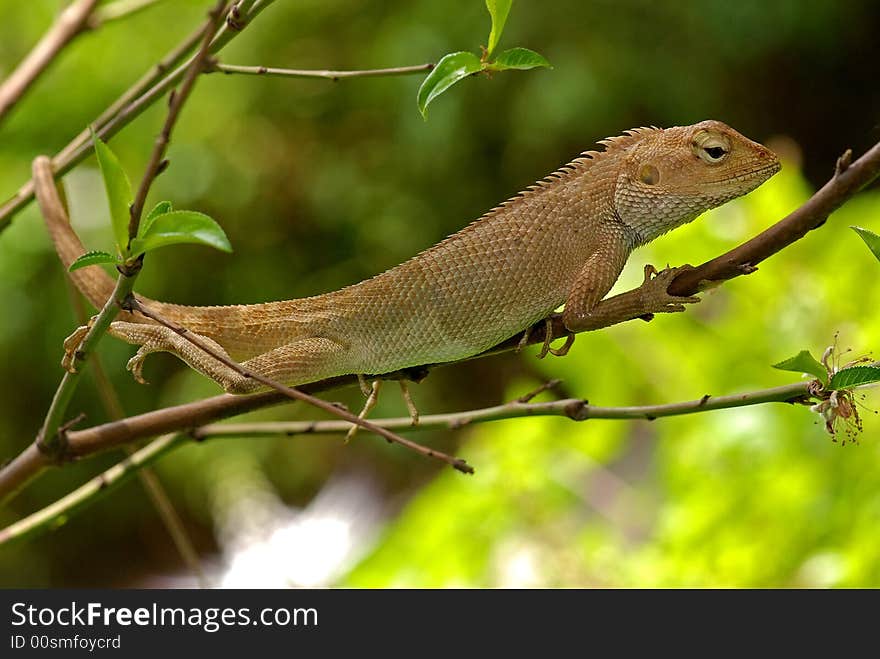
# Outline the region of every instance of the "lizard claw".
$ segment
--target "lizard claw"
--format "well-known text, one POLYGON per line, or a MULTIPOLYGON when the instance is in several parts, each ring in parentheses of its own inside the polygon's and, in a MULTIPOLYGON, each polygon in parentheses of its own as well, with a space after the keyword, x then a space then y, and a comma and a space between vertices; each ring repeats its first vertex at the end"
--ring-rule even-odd
POLYGON ((694 268, 689 265, 674 267, 668 267, 658 272, 655 267, 649 264, 645 266, 643 283, 641 287, 641 297, 647 313, 669 313, 684 312, 686 304, 693 304, 699 302, 700 298, 696 296, 676 296, 668 294, 668 287, 677 276, 683 272, 694 268))
POLYGON ((62 368, 71 373, 77 373, 77 368, 76 363, 79 358, 79 349, 91 326, 92 323, 91 319, 88 325, 79 327, 69 336, 63 341, 64 353, 61 362, 62 368))
POLYGON ((552 348, 550 344, 554 339, 552 328, 553 328, 553 320, 552 316, 548 316, 545 320, 545 335, 543 344, 541 350, 538 355, 538 359, 544 359, 548 353, 559 357, 567 355, 575 340, 575 334, 569 334, 566 338, 565 342, 561 348, 552 348))
POLYGON ((132 374, 132 375, 137 382, 145 385, 150 383, 142 376, 143 363, 146 357, 153 351, 142 345, 131 359, 127 363, 126 367, 132 374))
POLYGON ((565 342, 562 347, 556 348, 548 347, 548 352, 553 355, 558 357, 562 357, 567 355, 575 340, 575 334, 569 334, 566 338, 565 342))

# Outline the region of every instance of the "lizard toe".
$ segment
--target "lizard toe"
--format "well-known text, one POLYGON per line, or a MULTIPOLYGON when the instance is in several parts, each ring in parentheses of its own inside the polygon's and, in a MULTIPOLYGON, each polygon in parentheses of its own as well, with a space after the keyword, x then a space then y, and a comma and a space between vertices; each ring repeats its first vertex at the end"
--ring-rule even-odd
POLYGON ((143 377, 142 371, 145 358, 153 351, 145 348, 147 346, 141 346, 136 353, 127 363, 126 368, 129 370, 136 381, 141 384, 149 384, 147 380, 143 377))

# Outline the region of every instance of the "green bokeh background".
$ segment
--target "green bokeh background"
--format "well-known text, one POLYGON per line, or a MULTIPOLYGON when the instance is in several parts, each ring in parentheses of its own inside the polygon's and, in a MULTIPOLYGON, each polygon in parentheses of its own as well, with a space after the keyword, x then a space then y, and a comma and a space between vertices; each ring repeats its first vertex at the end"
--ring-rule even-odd
MULTIPOLYGON (((643 263, 701 263, 749 237, 800 204, 831 173, 835 159, 847 146, 859 153, 880 139, 877 32, 880 8, 874 0, 614 1, 515 2, 500 47, 523 45, 545 54, 555 68, 466 80, 434 102, 424 123, 415 106, 420 76, 328 82, 213 75, 201 79, 182 116, 170 150, 171 165, 150 196, 209 213, 224 226, 236 251, 230 255, 190 246, 161 250, 148 258, 137 288, 150 297, 193 305, 255 302, 316 294, 369 277, 427 247, 608 135, 639 125, 680 125, 714 117, 777 149, 786 159, 783 172, 748 197, 723 207, 635 254, 619 283, 622 289, 638 284, 643 263)), ((863 408, 865 430, 858 445, 833 444, 816 415, 801 406, 769 405, 645 422, 518 419, 451 432, 423 432, 413 437, 466 458, 478 471, 469 478, 362 434, 347 446, 339 438, 229 439, 188 446, 158 462, 157 469, 207 565, 218 561, 217 510, 240 482, 257 479, 290 506, 305 507, 334 475, 368 473, 386 512, 366 553, 329 583, 356 586, 880 586, 880 419, 863 408)), ((549 378, 562 378, 565 393, 603 405, 655 404, 769 387, 798 379, 768 366, 807 348, 818 354, 835 339, 861 356, 880 345, 880 266, 848 226, 855 224, 880 232, 880 191, 873 189, 852 200, 823 227, 760 266, 759 272, 714 289, 686 313, 581 336, 568 358, 537 361, 533 350, 438 370, 413 392, 422 413, 460 410, 508 401, 549 378)), ((417 64, 485 43, 489 17, 480 1, 278 1, 221 54, 223 62, 299 68, 366 68, 417 64)), ((166 0, 141 13, 80 37, 44 75, 0 128, 0 197, 24 183, 35 155, 55 152, 200 21, 209 1, 166 0)), ((32 440, 60 377, 61 342, 76 324, 61 273, 34 205, 0 236, 0 458, 14 455, 32 440)), ((186 571, 140 485, 134 480, 48 534, 0 550, 0 586, 156 585, 160 576, 186 571)), ((152 356, 145 367, 151 386, 138 386, 123 368, 133 349, 109 338, 99 351, 129 415, 214 394, 217 387, 167 355, 152 356)), ((94 158, 65 177, 76 227, 89 247, 109 249, 108 212, 94 158)), ((0 510, 2 526, 57 499, 120 458, 109 454, 51 471, 0 510)), ((0 77, 9 73, 65 3, 39 0, 3 7, 0 77)), ((161 102, 110 141, 132 178, 138 181, 165 111, 161 102)), ((107 419, 89 375, 70 407, 94 424, 107 419)), ((253 419, 312 418, 307 410, 285 406, 249 415, 253 419)), ((406 414, 390 388, 374 416, 406 414)), ((360 393, 343 389, 328 396, 358 408, 360 393)), ((870 391, 863 404, 877 410, 880 396, 870 391)))

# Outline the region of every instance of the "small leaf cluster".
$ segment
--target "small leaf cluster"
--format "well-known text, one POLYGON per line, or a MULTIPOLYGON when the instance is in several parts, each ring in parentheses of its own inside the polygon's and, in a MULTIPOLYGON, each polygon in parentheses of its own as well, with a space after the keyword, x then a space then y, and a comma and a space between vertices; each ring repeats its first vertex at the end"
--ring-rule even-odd
POLYGON ((97 250, 87 252, 75 260, 69 267, 70 271, 97 264, 111 264, 122 266, 132 263, 146 253, 168 245, 184 243, 202 244, 226 252, 231 252, 232 248, 225 233, 216 221, 206 214, 189 210, 174 211, 170 201, 160 201, 140 222, 136 236, 129 241, 129 227, 133 197, 130 182, 117 157, 106 143, 93 134, 93 144, 101 172, 110 208, 111 222, 117 249, 117 255, 97 250))
POLYGON ((467 51, 452 52, 443 57, 424 80, 417 94, 418 107, 423 117, 426 117, 427 107, 434 99, 458 82, 469 76, 482 72, 497 72, 507 70, 525 70, 541 67, 552 67, 547 59, 538 53, 527 48, 517 47, 506 50, 495 55, 495 51, 502 34, 513 0, 486 0, 486 5, 491 17, 491 28, 487 45, 483 50, 482 57, 467 51))
POLYGON ((776 369, 813 375, 822 385, 826 390, 845 390, 880 381, 880 367, 855 363, 836 369, 829 369, 819 361, 807 350, 803 350, 795 356, 773 365, 776 369))
POLYGON ((826 429, 836 443, 839 434, 837 424, 842 421, 844 433, 842 443, 855 442, 862 429, 862 425, 858 410, 854 389, 860 386, 880 382, 880 370, 877 366, 865 364, 867 357, 860 358, 839 368, 835 355, 836 343, 825 351, 821 363, 807 350, 803 350, 795 356, 772 366, 781 370, 810 374, 815 377, 808 390, 810 398, 819 401, 810 408, 824 419, 826 429))

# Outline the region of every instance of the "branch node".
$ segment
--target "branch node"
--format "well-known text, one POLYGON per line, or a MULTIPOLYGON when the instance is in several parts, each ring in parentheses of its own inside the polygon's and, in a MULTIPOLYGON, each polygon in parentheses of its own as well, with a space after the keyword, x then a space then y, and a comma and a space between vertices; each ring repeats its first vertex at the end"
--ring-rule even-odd
POLYGON ((835 171, 834 176, 838 177, 848 169, 852 163, 852 149, 847 149, 837 160, 835 166, 835 171))
POLYGON ((466 474, 473 475, 475 471, 467 462, 462 459, 455 459, 452 464, 453 468, 461 472, 466 474))
POLYGON ((140 309, 140 306, 133 294, 129 293, 122 299, 117 301, 118 306, 123 310, 130 313, 140 309))
POLYGON ((231 7, 226 17, 226 23, 229 29, 239 32, 245 28, 247 24, 247 17, 243 15, 240 9, 240 1, 231 7))
POLYGON ((589 418, 589 403, 585 398, 580 400, 574 400, 566 405, 563 410, 565 415, 575 421, 582 421, 589 418))
POLYGON ((130 278, 136 276, 142 268, 144 255, 142 253, 138 258, 133 261, 116 265, 117 270, 122 276, 130 278))
POLYGON ((51 442, 41 433, 38 437, 35 443, 38 450, 52 464, 59 465, 69 460, 69 444, 68 431, 87 418, 85 413, 81 413, 59 426, 51 442))

